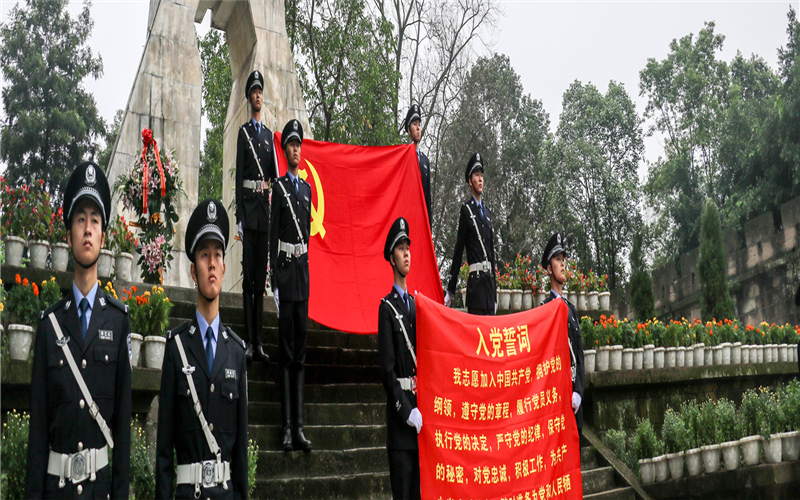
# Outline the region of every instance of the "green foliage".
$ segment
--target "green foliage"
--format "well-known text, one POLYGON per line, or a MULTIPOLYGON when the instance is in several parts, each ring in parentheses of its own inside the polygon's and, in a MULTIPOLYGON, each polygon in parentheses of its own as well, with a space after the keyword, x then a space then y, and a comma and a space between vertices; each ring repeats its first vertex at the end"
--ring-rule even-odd
POLYGON ((58 301, 61 300, 62 296, 61 290, 56 281, 55 277, 51 277, 51 279, 43 281, 40 287, 40 293, 39 297, 41 310, 45 310, 58 301))
POLYGON ((785 420, 785 431, 791 431, 800 430, 800 381, 794 379, 781 389, 778 396, 781 408, 784 414, 785 420))
POLYGON ((634 471, 638 471, 638 464, 633 452, 632 440, 628 438, 625 432, 622 430, 611 429, 605 433, 604 440, 606 444, 618 458, 619 458, 630 468, 634 471))
POLYGON ((701 289, 701 316, 704 321, 708 321, 714 318, 732 318, 734 313, 733 301, 729 293, 727 281, 727 265, 725 255, 723 237, 719 214, 716 204, 710 198, 706 203, 703 211, 701 237, 700 254, 698 266, 699 278, 701 289))
POLYGON ((155 465, 154 460, 155 452, 152 445, 148 445, 143 429, 134 422, 131 423, 131 447, 130 466, 131 486, 133 497, 137 500, 155 499, 155 465))
POLYGON ((198 39, 203 75, 203 99, 202 112, 208 118, 211 125, 206 131, 201 158, 199 177, 199 199, 213 198, 222 200, 223 170, 222 166, 223 156, 223 142, 225 122, 232 89, 232 77, 227 44, 221 31, 212 29, 203 37, 198 39))
POLYGON ((580 327, 583 349, 595 349, 598 345, 598 340, 595 333, 595 327, 591 318, 587 316, 581 317, 580 327))
POLYGON ((0 219, 0 233, 4 240, 6 236, 12 236, 27 239, 29 227, 29 221, 32 215, 32 205, 27 202, 27 195, 30 188, 27 184, 10 186, 5 176, 0 176, 0 207, 2 210, 2 215, 0 219))
POLYGON ((12 323, 21 324, 33 327, 38 323, 41 309, 38 286, 36 283, 29 283, 28 279, 20 279, 20 275, 16 275, 16 286, 12 287, 8 294, 7 306, 12 323))
POLYGON ((755 390, 748 390, 743 394, 740 410, 742 421, 743 434, 747 436, 761 435, 762 422, 761 401, 758 394, 755 390))
POLYGON ((165 336, 169 325, 169 317, 170 311, 173 306, 169 299, 166 295, 163 287, 153 286, 150 291, 146 291, 140 296, 133 296, 127 300, 134 300, 137 306, 134 311, 129 312, 132 332, 138 333, 143 336, 165 336))
POLYGON ((707 400, 700 405, 697 420, 697 446, 704 446, 716 444, 716 427, 717 423, 716 418, 716 404, 712 400, 707 400))
POLYGON ((782 408, 778 400, 778 396, 768 389, 761 387, 758 395, 761 408, 762 417, 760 435, 765 439, 769 439, 772 434, 775 434, 783 431, 785 423, 785 416, 782 408))
POLYGON ((137 241, 133 234, 129 228, 129 224, 125 219, 123 215, 119 214, 115 220, 112 220, 106 232, 108 247, 112 252, 133 254, 137 241))
POLYGON ((685 424, 678 414, 674 412, 670 407, 665 414, 662 429, 662 437, 664 444, 665 453, 677 453, 688 449, 687 445, 688 441, 687 430, 685 424))
POLYGON ((3 498, 10 500, 20 500, 24 499, 25 481, 27 466, 27 454, 29 417, 27 413, 18 413, 15 409, 7 414, 7 422, 3 424, 2 433, 2 443, 0 447, 0 463, 1 465, 3 498))
POLYGON ((7 164, 5 175, 12 185, 20 185, 33 178, 44 179, 44 189, 53 196, 54 205, 60 205, 63 187, 73 168, 83 160, 95 156, 97 146, 93 141, 105 132, 105 125, 98 113, 93 96, 84 89, 83 82, 87 77, 96 79, 102 76, 103 66, 100 56, 94 57, 88 44, 94 23, 90 16, 90 3, 86 2, 76 18, 68 12, 68 0, 27 0, 24 6, 15 6, 0 29, 0 62, 4 79, 2 98, 5 117, 0 132, 0 160, 7 164))
POLYGON ((698 431, 698 420, 700 412, 700 406, 693 400, 681 402, 680 413, 681 420, 683 421, 686 432, 686 449, 696 448, 700 446, 700 441, 698 431))
POLYGON ((742 437, 742 425, 736 414, 736 409, 734 403, 724 398, 717 401, 715 410, 717 418, 716 437, 716 442, 721 443, 735 441, 742 437))
POLYGON ((644 261, 643 248, 643 242, 644 236, 641 230, 634 235, 630 258, 631 270, 632 272, 630 285, 631 303, 634 312, 638 321, 646 321, 655 316, 654 303, 654 295, 651 277, 647 269, 644 261))
POLYGON ((256 484, 257 464, 259 447, 255 440, 251 439, 248 442, 248 497, 252 498, 256 484))
POLYGON ((649 420, 641 420, 637 427, 634 439, 634 449, 638 460, 655 457, 662 451, 662 444, 658 438, 652 425, 649 420))
POLYGON ((98 154, 97 163, 105 172, 108 172, 109 163, 119 132, 124 115, 124 110, 118 109, 114 116, 113 123, 103 132, 105 144, 104 149, 98 154))

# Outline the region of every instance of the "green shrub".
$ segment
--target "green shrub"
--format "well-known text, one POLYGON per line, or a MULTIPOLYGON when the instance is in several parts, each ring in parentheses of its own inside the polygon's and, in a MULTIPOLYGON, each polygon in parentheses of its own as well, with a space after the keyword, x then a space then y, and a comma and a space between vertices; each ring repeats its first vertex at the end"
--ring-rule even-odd
POLYGON ((690 449, 699 447, 698 427, 699 405, 693 400, 692 400, 682 402, 680 409, 680 415, 686 430, 686 443, 687 449, 690 449))
POLYGON ((591 318, 587 316, 581 317, 580 327, 582 342, 584 349, 597 349, 597 341, 595 331, 595 327, 591 318))
POLYGON ((761 431, 762 412, 761 401, 756 390, 749 390, 744 393, 740 410, 742 422, 743 435, 750 436, 759 435, 761 431))
POLYGON ((2 433, 2 444, 0 448, 0 462, 2 466, 2 490, 4 499, 15 500, 24 498, 29 424, 29 415, 12 410, 7 416, 7 422, 3 424, 2 433))
POLYGON ((635 472, 638 472, 638 464, 634 456, 630 438, 626 435, 625 431, 621 430, 612 429, 605 433, 604 440, 607 445, 617 457, 625 463, 629 468, 635 472))
POLYGON ((779 401, 785 417, 785 431, 791 431, 800 430, 800 381, 794 379, 779 391, 779 401))
POLYGON ((701 315, 703 320, 732 318, 734 314, 734 305, 728 289, 727 276, 727 268, 721 223, 717 205, 709 198, 704 207, 701 218, 700 253, 698 265, 699 279, 701 287, 701 315))
POLYGON ((250 439, 248 443, 248 496, 252 499, 256 483, 257 461, 259 448, 255 440, 250 439))
POLYGON ((704 402, 700 406, 697 421, 697 430, 698 446, 704 446, 716 444, 716 404, 712 401, 709 400, 704 402))
POLYGON ((665 414, 662 430, 662 436, 664 447, 666 453, 678 453, 687 449, 687 431, 684 423, 681 419, 679 415, 669 408, 665 414))
POLYGON ((155 498, 155 486, 154 463, 154 453, 152 446, 148 446, 143 429, 134 422, 131 426, 131 435, 130 482, 132 490, 133 498, 137 500, 149 500, 155 498))
POLYGON ((776 395, 768 389, 762 387, 759 390, 759 398, 761 402, 763 418, 761 422, 761 436, 765 439, 769 439, 771 434, 782 432, 785 424, 785 417, 783 411, 776 395))
POLYGON ((737 417, 735 405, 730 401, 724 398, 717 401, 716 406, 717 423, 716 430, 716 439, 718 443, 735 441, 741 438, 742 427, 737 417))
POLYGON ((649 420, 641 420, 637 428, 634 440, 634 448, 637 460, 656 457, 661 451, 662 445, 656 434, 654 429, 649 420))

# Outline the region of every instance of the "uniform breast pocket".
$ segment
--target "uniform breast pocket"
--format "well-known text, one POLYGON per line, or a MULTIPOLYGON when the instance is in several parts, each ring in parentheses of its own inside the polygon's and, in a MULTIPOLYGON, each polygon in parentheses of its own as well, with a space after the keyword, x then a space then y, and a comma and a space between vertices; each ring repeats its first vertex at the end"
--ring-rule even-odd
POLYGON ((96 370, 92 378, 95 379, 95 383, 97 388, 96 398, 113 398, 114 394, 116 377, 116 369, 118 358, 118 351, 116 347, 112 346, 105 346, 94 348, 94 366, 96 370))
POLYGON ((57 405, 63 402, 71 399, 70 391, 72 375, 63 351, 59 349, 55 351, 48 352, 48 395, 47 400, 49 405, 57 405))
POLYGON ((188 382, 184 374, 178 371, 179 377, 177 385, 177 392, 174 403, 174 413, 176 418, 176 422, 180 423, 179 427, 183 430, 195 430, 200 428, 199 420, 193 409, 193 400, 188 382))
POLYGON ((223 432, 236 432, 237 416, 237 405, 239 397, 238 385, 234 382, 225 382, 221 384, 221 398, 220 415, 221 421, 220 430, 223 432))

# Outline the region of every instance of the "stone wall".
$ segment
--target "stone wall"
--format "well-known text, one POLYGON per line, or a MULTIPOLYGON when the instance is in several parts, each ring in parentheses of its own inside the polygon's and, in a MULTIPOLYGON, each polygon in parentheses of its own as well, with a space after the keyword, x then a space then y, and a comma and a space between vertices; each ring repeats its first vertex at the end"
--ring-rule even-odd
MULTIPOLYGON (((800 254, 796 251, 800 240, 800 197, 783 204, 778 212, 767 212, 745 223, 741 232, 728 232, 724 239, 729 287, 735 304, 736 316, 745 323, 756 325, 763 321, 781 324, 787 323, 796 324, 800 321, 794 305, 794 297, 800 275, 800 254)), ((679 256, 675 261, 652 270, 656 314, 660 318, 700 318, 700 299, 701 293, 698 268, 699 258, 699 247, 679 256)), ((632 314, 621 293, 612 293, 613 308, 618 317, 626 317, 632 314)))

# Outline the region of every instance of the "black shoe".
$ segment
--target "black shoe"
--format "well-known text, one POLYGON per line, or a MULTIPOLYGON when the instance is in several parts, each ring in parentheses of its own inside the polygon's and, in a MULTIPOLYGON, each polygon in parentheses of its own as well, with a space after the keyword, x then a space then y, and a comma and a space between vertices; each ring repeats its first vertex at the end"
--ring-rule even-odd
POLYGON ((304 437, 302 426, 292 430, 292 443, 295 450, 302 451, 307 453, 311 452, 312 448, 312 443, 304 437))
POLYGON ((287 426, 283 428, 282 449, 285 452, 289 452, 293 451, 293 443, 291 427, 287 426))
POLYGON ((280 373, 281 403, 281 416, 283 432, 282 443, 282 451, 289 452, 293 450, 292 435, 290 423, 290 400, 291 396, 290 385, 290 377, 288 368, 283 368, 280 373))
POLYGON ((293 446, 295 450, 301 450, 307 453, 311 451, 312 447, 312 443, 306 439, 303 433, 303 402, 304 398, 303 394, 304 384, 304 371, 300 370, 296 374, 293 381, 292 392, 292 418, 292 434, 293 446))

